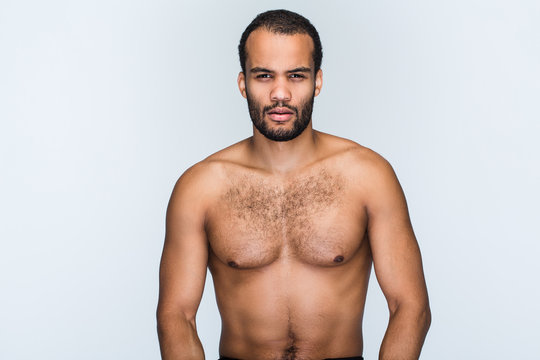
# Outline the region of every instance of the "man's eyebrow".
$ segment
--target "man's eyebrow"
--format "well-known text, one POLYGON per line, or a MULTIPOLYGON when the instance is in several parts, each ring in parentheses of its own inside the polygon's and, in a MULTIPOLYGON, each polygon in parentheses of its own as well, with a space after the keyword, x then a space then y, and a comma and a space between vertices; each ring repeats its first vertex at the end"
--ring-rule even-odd
POLYGON ((289 73, 306 72, 311 72, 311 68, 307 67, 300 67, 290 70, 286 71, 289 73))
POLYGON ((251 71, 249 72, 254 73, 258 73, 263 72, 268 73, 272 73, 274 72, 270 70, 265 68, 259 67, 255 67, 249 70, 251 71))
MULTIPOLYGON (((298 67, 291 70, 288 70, 287 73, 296 73, 300 72, 303 73, 307 73, 311 72, 311 68, 307 67, 298 67)), ((249 70, 252 73, 262 73, 260 72, 267 73, 273 73, 275 72, 266 68, 260 67, 255 67, 249 70)))

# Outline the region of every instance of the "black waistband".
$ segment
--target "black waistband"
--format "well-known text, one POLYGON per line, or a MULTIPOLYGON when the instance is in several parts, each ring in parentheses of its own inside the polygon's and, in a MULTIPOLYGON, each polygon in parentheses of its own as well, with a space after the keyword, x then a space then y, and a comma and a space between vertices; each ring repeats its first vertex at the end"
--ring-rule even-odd
MULTIPOLYGON (((328 358, 322 360, 364 360, 362 356, 354 356, 356 357, 351 357, 333 358, 328 358)), ((219 360, 241 360, 239 359, 227 357, 220 357, 219 360)))

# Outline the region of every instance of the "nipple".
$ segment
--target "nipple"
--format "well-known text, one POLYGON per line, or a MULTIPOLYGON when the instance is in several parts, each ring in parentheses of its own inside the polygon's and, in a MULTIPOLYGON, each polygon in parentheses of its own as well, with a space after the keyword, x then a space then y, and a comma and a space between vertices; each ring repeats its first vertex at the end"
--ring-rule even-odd
POLYGON ((341 263, 344 259, 345 258, 341 255, 339 255, 335 257, 333 261, 336 263, 341 263))
POLYGON ((229 261, 228 264, 230 267, 234 268, 238 268, 238 264, 237 263, 233 261, 229 261))

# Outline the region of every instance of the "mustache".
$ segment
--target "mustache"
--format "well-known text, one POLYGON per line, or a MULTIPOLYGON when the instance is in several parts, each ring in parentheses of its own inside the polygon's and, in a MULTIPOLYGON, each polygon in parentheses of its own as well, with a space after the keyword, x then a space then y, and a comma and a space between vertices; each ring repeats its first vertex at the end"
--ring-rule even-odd
POLYGON ((283 108, 287 108, 292 111, 298 116, 298 111, 297 107, 285 104, 280 102, 277 102, 272 105, 270 105, 264 106, 262 111, 263 113, 264 114, 278 107, 283 108))

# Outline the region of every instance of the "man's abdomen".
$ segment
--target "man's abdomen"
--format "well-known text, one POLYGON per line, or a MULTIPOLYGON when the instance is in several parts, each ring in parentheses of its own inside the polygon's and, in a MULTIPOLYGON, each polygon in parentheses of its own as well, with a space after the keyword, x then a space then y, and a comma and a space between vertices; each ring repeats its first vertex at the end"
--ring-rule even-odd
POLYGON ((371 263, 368 249, 361 250, 347 261, 334 267, 315 266, 303 263, 289 257, 281 257, 269 265, 256 269, 237 270, 221 263, 211 263, 218 304, 222 319, 222 335, 220 345, 220 355, 245 359, 316 359, 357 356, 362 354, 362 319, 371 263))

